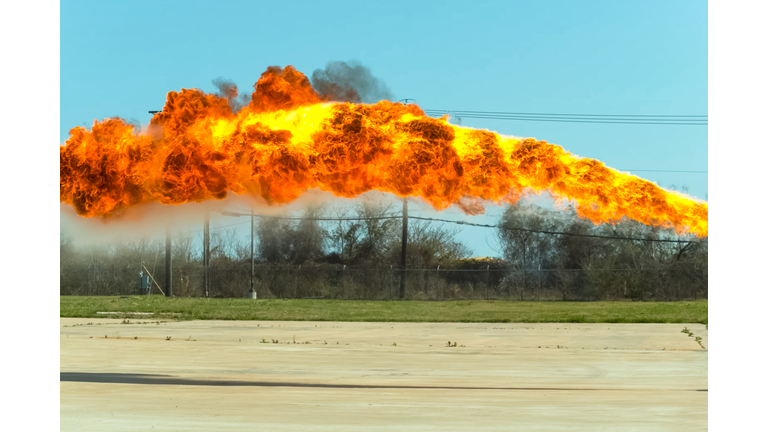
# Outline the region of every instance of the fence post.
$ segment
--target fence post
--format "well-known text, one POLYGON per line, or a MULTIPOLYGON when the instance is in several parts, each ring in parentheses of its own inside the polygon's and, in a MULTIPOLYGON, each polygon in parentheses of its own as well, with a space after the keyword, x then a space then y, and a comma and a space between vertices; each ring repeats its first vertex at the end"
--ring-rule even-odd
POLYGON ((538 270, 538 282, 537 297, 537 301, 540 301, 541 280, 541 266, 539 263, 538 270))
POLYGON ((345 278, 345 273, 346 265, 343 265, 341 277, 342 281, 342 298, 346 300, 345 278))
POLYGON ((439 274, 440 267, 439 263, 437 267, 436 278, 436 283, 438 287, 437 293, 438 301, 442 300, 442 284, 440 283, 439 274))

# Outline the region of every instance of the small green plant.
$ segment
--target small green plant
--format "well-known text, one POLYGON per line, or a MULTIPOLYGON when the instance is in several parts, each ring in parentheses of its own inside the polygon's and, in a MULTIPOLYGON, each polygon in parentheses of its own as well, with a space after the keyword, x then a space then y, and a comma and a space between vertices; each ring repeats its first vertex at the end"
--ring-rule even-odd
POLYGON ((260 342, 261 343, 269 343, 266 339, 262 338, 260 342))
POLYGON ((703 349, 706 349, 702 343, 702 337, 698 336, 695 336, 687 327, 683 327, 685 328, 680 332, 688 335, 688 337, 694 337, 695 342, 703 349))
POLYGON ((134 340, 137 340, 139 338, 136 336, 135 335, 134 340))
POLYGON ((189 341, 191 340, 191 336, 186 340, 189 341))
POLYGON ((695 339, 696 342, 700 345, 702 349, 706 349, 701 342, 702 338, 698 336, 696 336, 695 339))
POLYGON ((393 346, 397 346, 396 342, 393 342, 392 346, 393 344, 393 346))
POLYGON ((166 339, 166 341, 170 341, 171 340, 171 336, 167 336, 166 339))

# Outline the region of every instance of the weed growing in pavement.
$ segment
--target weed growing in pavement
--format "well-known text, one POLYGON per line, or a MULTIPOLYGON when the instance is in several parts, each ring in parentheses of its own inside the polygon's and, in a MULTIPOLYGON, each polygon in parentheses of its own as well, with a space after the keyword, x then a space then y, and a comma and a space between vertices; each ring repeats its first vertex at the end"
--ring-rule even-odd
POLYGON ((134 340, 137 340, 139 338, 136 336, 135 335, 134 340))
POLYGON ((688 335, 688 337, 694 337, 695 342, 703 349, 706 349, 702 343, 702 337, 698 336, 694 336, 693 332, 691 332, 687 327, 683 327, 685 328, 680 332, 688 335))
POLYGON ((269 343, 266 339, 262 338, 260 342, 261 343, 269 343))
POLYGON ((166 339, 166 341, 170 341, 171 340, 171 336, 167 336, 166 339))
POLYGON ((700 336, 696 336, 695 339, 696 342, 700 345, 702 349, 706 349, 701 342, 702 338, 700 336))
POLYGON ((396 342, 393 342, 392 346, 393 344, 393 346, 397 346, 396 342))

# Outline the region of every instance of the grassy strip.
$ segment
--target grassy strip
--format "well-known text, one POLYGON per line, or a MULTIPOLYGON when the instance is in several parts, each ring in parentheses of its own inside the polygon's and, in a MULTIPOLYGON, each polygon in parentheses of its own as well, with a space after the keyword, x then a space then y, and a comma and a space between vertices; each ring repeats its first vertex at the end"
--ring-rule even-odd
POLYGON ((161 296, 142 297, 62 296, 60 300, 60 317, 124 317, 120 315, 99 315, 95 312, 154 312, 156 317, 173 318, 187 320, 253 320, 320 321, 399 322, 530 322, 617 323, 707 323, 708 302, 704 300, 685 302, 549 302, 459 301, 434 302, 416 301, 271 300, 184 298, 167 299, 161 296))

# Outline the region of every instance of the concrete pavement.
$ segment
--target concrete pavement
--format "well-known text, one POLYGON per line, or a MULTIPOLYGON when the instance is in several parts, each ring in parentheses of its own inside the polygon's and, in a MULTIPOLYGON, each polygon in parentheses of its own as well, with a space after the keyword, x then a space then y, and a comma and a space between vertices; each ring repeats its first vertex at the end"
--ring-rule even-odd
POLYGON ((159 322, 139 318, 123 325, 121 319, 61 319, 61 430, 191 431, 240 430, 292 431, 395 430, 415 431, 438 430, 654 430, 694 431, 707 429, 707 351, 681 331, 685 325, 709 348, 705 326, 698 324, 623 324, 393 323, 210 321, 159 322))

